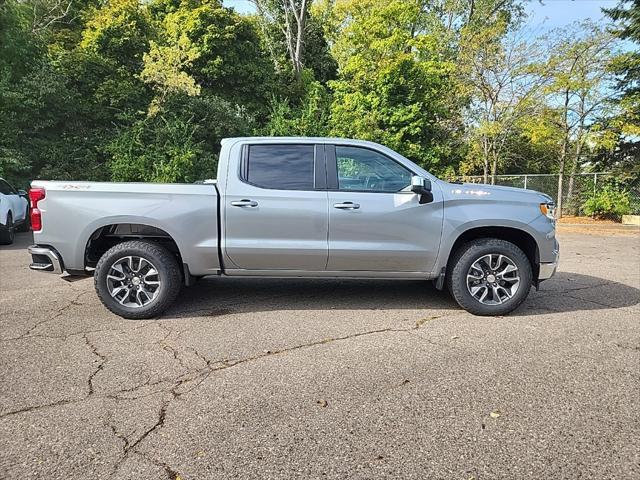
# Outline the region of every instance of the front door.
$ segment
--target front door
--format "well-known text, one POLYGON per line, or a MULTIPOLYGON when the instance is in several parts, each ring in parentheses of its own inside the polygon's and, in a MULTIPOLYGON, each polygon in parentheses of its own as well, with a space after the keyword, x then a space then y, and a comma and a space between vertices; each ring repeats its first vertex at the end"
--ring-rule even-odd
POLYGON ((327 230, 328 226, 328 206, 324 160, 324 148, 321 144, 260 144, 244 146, 240 172, 228 171, 225 201, 225 254, 237 269, 248 270, 286 270, 319 271, 325 270, 328 254, 327 230))
POLYGON ((326 147, 329 194, 329 250, 328 271, 424 272, 431 272, 438 252, 442 226, 442 201, 439 191, 434 191, 434 202, 420 205, 418 196, 410 191, 412 172, 404 165, 382 153, 365 147, 335 145, 326 147))

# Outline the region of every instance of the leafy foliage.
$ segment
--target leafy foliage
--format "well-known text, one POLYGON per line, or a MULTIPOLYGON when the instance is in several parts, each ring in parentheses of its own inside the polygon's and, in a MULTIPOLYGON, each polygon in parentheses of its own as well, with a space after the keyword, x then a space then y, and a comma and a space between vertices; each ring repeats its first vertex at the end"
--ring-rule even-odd
POLYGON ((597 217, 619 218, 623 215, 629 214, 631 210, 630 205, 630 195, 628 191, 620 188, 614 184, 609 184, 600 189, 584 201, 581 208, 586 215, 597 217))
MULTIPOLYGON (((328 0, 306 1, 256 0, 256 15, 241 15, 216 0, 5 0, 0 2, 0 175, 25 188, 33 178, 142 181, 191 181, 214 176, 221 138, 254 134, 356 137, 383 143, 447 179, 460 174, 558 171, 562 153, 570 173, 586 166, 624 172, 628 186, 638 180, 638 57, 635 51, 620 52, 597 41, 613 41, 607 32, 578 24, 567 37, 556 35, 546 48, 537 48, 542 39, 523 38, 524 0, 468 0, 421 2, 402 0, 328 0), (574 70, 569 65, 587 40, 595 49, 574 70), (571 100, 563 110, 559 93, 571 89, 571 100), (578 123, 581 98, 585 113, 578 123)), ((638 2, 624 1, 607 12, 614 20, 613 35, 630 42, 638 42, 638 2)))
POLYGON ((274 97, 271 102, 270 118, 264 129, 264 134, 271 136, 324 136, 328 134, 328 122, 330 102, 330 97, 326 88, 319 81, 314 81, 311 72, 305 71, 302 76, 308 78, 304 85, 304 91, 299 105, 291 105, 290 100, 274 97))

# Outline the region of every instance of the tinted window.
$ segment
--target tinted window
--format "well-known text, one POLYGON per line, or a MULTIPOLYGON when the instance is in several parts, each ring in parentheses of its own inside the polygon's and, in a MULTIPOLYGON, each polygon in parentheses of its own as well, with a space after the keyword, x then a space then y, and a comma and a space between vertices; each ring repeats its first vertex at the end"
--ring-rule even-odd
POLYGON ((410 185, 412 173, 406 168, 384 155, 365 148, 356 147, 336 146, 336 153, 339 190, 349 190, 379 192, 397 192, 410 185))
POLYGON ((0 193, 8 195, 12 194, 16 194, 15 193, 10 185, 6 182, 2 180, 0 180, 0 193))
POLYGON ((249 149, 246 179, 249 183, 265 188, 291 190, 314 190, 314 145, 250 145, 249 149))

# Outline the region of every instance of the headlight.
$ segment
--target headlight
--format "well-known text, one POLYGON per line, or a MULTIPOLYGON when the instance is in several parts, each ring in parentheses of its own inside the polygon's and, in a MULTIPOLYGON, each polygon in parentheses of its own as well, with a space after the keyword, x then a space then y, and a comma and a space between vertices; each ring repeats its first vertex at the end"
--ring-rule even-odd
POLYGON ((550 202, 548 203, 541 203, 539 206, 541 213, 551 220, 555 220, 555 204, 550 202))

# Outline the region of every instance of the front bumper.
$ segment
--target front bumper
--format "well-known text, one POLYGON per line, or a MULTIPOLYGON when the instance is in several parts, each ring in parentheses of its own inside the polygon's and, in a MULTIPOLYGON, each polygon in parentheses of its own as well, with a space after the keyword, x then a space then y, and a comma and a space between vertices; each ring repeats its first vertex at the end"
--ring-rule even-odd
POLYGON ((61 257, 59 255, 53 248, 42 246, 34 245, 27 248, 32 257, 32 262, 29 266, 29 268, 36 271, 59 274, 65 273, 61 257))
POLYGON ((540 263, 539 266, 538 281, 545 280, 551 278, 555 273, 557 269, 559 262, 559 245, 556 240, 556 245, 554 250, 555 258, 553 262, 545 263, 540 263))

